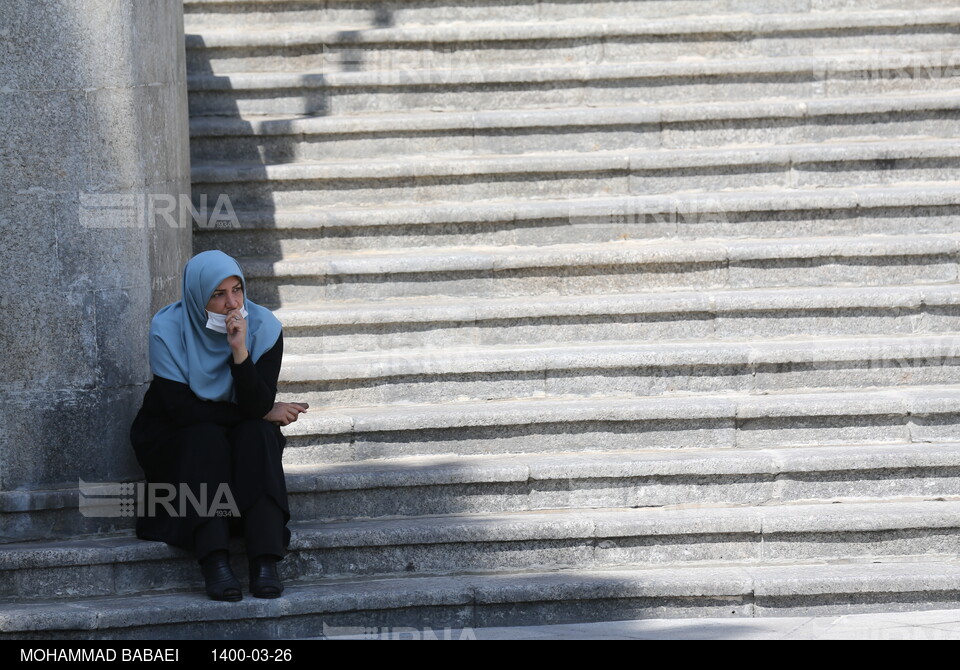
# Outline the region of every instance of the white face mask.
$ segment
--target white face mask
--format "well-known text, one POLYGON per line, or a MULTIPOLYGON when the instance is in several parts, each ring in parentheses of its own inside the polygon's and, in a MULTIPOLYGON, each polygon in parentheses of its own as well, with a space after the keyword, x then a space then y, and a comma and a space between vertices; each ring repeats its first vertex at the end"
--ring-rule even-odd
MULTIPOLYGON (((228 315, 211 312, 207 309, 208 319, 206 327, 217 332, 225 334, 227 333, 226 322, 226 316, 228 315)), ((241 316, 245 319, 249 314, 243 305, 240 311, 241 316)))

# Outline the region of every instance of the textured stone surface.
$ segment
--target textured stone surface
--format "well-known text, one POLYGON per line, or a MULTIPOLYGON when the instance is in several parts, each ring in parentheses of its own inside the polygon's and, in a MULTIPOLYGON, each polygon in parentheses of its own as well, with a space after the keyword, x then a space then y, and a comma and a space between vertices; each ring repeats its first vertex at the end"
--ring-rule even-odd
MULTIPOLYGON (((641 2, 594 0, 587 2, 555 0, 535 4, 498 0, 486 0, 482 2, 437 4, 432 2, 334 3, 285 10, 270 2, 251 2, 235 3, 237 10, 225 13, 218 6, 222 3, 187 2, 185 8, 188 25, 193 30, 251 25, 257 27, 307 23, 341 23, 354 26, 377 27, 412 24, 418 25, 459 21, 504 21, 527 22, 537 20, 551 21, 605 17, 620 19, 656 19, 703 15, 794 13, 801 16, 805 13, 844 10, 916 10, 917 4, 899 0, 805 0, 798 2, 779 0, 645 0, 641 2)), ((951 9, 956 6, 948 0, 925 0, 923 7, 951 9)))
POLYGON ((945 57, 937 56, 938 76, 924 76, 931 67, 930 54, 892 51, 877 55, 799 57, 783 56, 756 64, 756 60, 715 60, 708 63, 636 63, 608 65, 546 66, 538 68, 464 69, 443 70, 394 68, 373 72, 339 72, 305 75, 290 73, 240 73, 221 76, 198 74, 191 76, 191 112, 197 115, 348 113, 358 112, 437 109, 455 111, 474 108, 501 109, 506 107, 536 109, 545 105, 618 105, 624 103, 734 101, 747 98, 865 96, 945 91, 955 87, 956 74, 950 64, 952 50, 958 48, 955 35, 942 25, 932 30, 942 41, 945 57))
POLYGON ((6 299, 0 324, 5 341, 10 343, 7 370, 2 383, 3 390, 13 393, 36 389, 91 388, 96 384, 98 362, 94 294, 86 292, 68 292, 59 290, 55 283, 51 285, 41 283, 43 278, 38 278, 38 285, 25 287, 6 299), (69 350, 75 353, 65 360, 63 350, 69 350))
POLYGON ((958 145, 947 140, 896 142, 887 141, 832 145, 829 152, 818 146, 799 145, 786 151, 778 147, 748 150, 685 151, 632 154, 597 152, 587 155, 555 154, 548 158, 537 156, 460 159, 420 159, 416 164, 388 161, 368 163, 298 163, 260 168, 224 166, 197 166, 193 171, 195 195, 219 191, 229 195, 234 206, 246 210, 299 207, 320 201, 327 207, 516 198, 523 200, 568 197, 667 194, 677 191, 714 191, 785 187, 813 188, 873 185, 928 180, 953 181, 958 145))
MULTIPOLYGON (((264 210, 241 213, 241 227, 231 235, 239 241, 231 243, 225 233, 200 235, 197 242, 210 249, 208 239, 241 245, 243 238, 257 230, 257 247, 268 257, 276 257, 281 250, 298 253, 344 249, 399 248, 435 246, 437 233, 456 247, 474 243, 529 244, 584 243, 657 237, 686 239, 702 236, 795 238, 800 232, 824 237, 855 233, 898 234, 904 232, 953 233, 956 217, 949 207, 958 199, 956 189, 946 185, 941 188, 918 187, 862 188, 855 191, 825 189, 778 194, 761 192, 693 194, 582 199, 497 203, 483 202, 470 206, 442 203, 398 207, 318 209, 308 212, 296 209, 264 210)), ((243 246, 232 247, 242 256, 243 246)))
POLYGON ((270 163, 307 160, 375 158, 424 153, 517 153, 556 150, 590 152, 604 147, 685 149, 720 145, 794 143, 845 138, 875 138, 892 136, 955 137, 957 120, 950 95, 918 97, 891 97, 863 101, 855 107, 832 100, 813 99, 800 103, 759 103, 747 101, 705 105, 675 105, 532 111, 497 111, 370 115, 362 117, 313 117, 282 119, 200 117, 192 120, 191 150, 197 165, 209 160, 250 162, 262 159, 270 163))
POLYGON ((208 32, 202 41, 188 38, 188 65, 193 71, 207 67, 215 73, 302 71, 326 72, 401 71, 471 69, 479 72, 519 62, 539 62, 545 64, 656 61, 668 61, 693 55, 706 59, 776 57, 888 47, 892 41, 905 48, 922 42, 927 49, 956 47, 955 35, 948 25, 957 16, 951 12, 934 10, 923 13, 905 12, 878 15, 870 13, 810 16, 802 13, 747 21, 740 17, 679 17, 657 21, 620 20, 610 25, 596 21, 545 22, 523 23, 515 20, 476 24, 468 23, 411 27, 384 25, 375 31, 344 31, 325 23, 289 25, 280 41, 270 32, 230 29, 208 32))
MULTIPOLYGON (((324 524, 308 522, 294 523, 290 557, 281 565, 285 580, 372 575, 452 574, 461 572, 614 567, 630 565, 664 566, 722 562, 747 564, 915 556, 943 557, 955 554, 958 532, 956 520, 957 502, 891 503, 678 509, 580 510, 368 520, 324 524)), ((197 567, 188 554, 159 545, 119 539, 49 544, 42 552, 25 545, 9 545, 0 555, 16 595, 32 598, 107 595, 162 590, 197 588, 197 567)), ((238 572, 246 570, 244 561, 235 561, 238 572)))
POLYGON ((502 625, 691 615, 770 616, 800 609, 844 611, 909 608, 925 602, 927 607, 955 600, 956 566, 949 563, 905 564, 831 566, 815 565, 772 568, 707 568, 625 571, 621 570, 486 577, 405 578, 367 582, 330 583, 317 590, 306 584, 290 584, 284 598, 276 601, 245 601, 227 608, 205 600, 200 594, 175 594, 153 597, 147 607, 140 599, 93 599, 64 612, 61 604, 23 604, 6 611, 0 619, 4 635, 25 638, 41 637, 60 628, 77 634, 129 638, 157 632, 174 637, 201 637, 256 632, 257 637, 289 634, 317 636, 329 632, 318 619, 327 618, 345 626, 379 623, 464 626, 470 623, 499 621, 502 625), (754 598, 764 609, 754 612, 754 598))
POLYGON ((385 354, 355 353, 289 356, 290 371, 281 376, 282 390, 288 397, 302 396, 324 407, 405 403, 413 396, 431 401, 528 397, 591 396, 600 388, 606 395, 653 396, 672 393, 749 392, 894 386, 907 379, 919 384, 956 384, 959 379, 954 335, 931 336, 914 335, 903 337, 786 342, 665 343, 657 345, 613 343, 569 346, 509 347, 494 349, 470 348, 385 354))
POLYGON ((126 385, 148 383, 152 377, 149 367, 148 336, 149 332, 149 322, 143 314, 151 314, 152 299, 150 287, 137 287, 130 289, 104 290, 96 292, 97 333, 98 371, 100 385, 112 388, 126 385), (118 333, 123 333, 124 337, 118 337, 118 333))
POLYGON ((129 441, 129 428, 139 407, 143 391, 137 387, 120 387, 69 391, 41 390, 4 394, 2 414, 7 435, 16 438, 10 444, 50 445, 48 449, 6 449, 2 455, 2 483, 5 490, 28 487, 77 486, 78 479, 89 481, 125 481, 140 474, 129 441), (59 407, 57 413, 35 413, 35 407, 59 407))
POLYGON ((314 300, 435 295, 504 296, 530 294, 568 294, 716 288, 755 288, 791 285, 802 286, 855 282, 862 285, 913 284, 924 282, 955 282, 957 275, 956 238, 930 235, 904 241, 888 236, 854 238, 832 237, 762 242, 734 240, 724 243, 701 241, 680 244, 669 241, 622 241, 615 244, 558 245, 547 248, 523 247, 464 249, 458 248, 369 253, 349 253, 306 256, 269 263, 254 261, 245 266, 251 287, 266 304, 306 304, 314 300))
POLYGON ((5 193, 28 192, 35 188, 37 193, 50 196, 57 192, 76 189, 87 182, 89 177, 88 160, 91 148, 87 125, 90 109, 83 90, 39 90, 35 92, 18 91, 5 88, 0 94, 0 128, 5 138, 5 152, 2 164, 2 188, 5 193))
MULTIPOLYGON (((181 55, 182 19, 179 7, 164 3, 130 3, 117 0, 65 1, 52 4, 12 1, 2 7, 0 125, 3 137, 0 189, 4 195, 0 215, 4 243, 0 294, 3 340, 10 343, 3 376, 3 442, 0 448, 0 490, 76 485, 78 479, 99 480, 137 476, 126 436, 146 382, 146 328, 154 307, 170 302, 180 291, 170 280, 179 276, 189 246, 190 228, 182 222, 164 231, 137 217, 138 207, 150 193, 180 189, 189 176, 184 59, 181 55)), ((13 522, 18 533, 61 532, 91 527, 91 523, 48 510, 32 521, 23 510, 13 522)))
POLYGON ((30 91, 55 90, 59 88, 79 90, 86 85, 98 87, 129 79, 131 58, 130 6, 118 0, 93 0, 81 3, 71 0, 55 5, 40 6, 27 0, 13 0, 3 6, 3 25, 17 38, 3 40, 5 72, 9 72, 8 86, 16 90, 30 91), (113 35, 111 42, 98 48, 93 46, 102 35, 113 35))
MULTIPOLYGON (((956 226, 956 216, 947 206, 927 206, 917 198, 913 205, 853 209, 836 207, 809 211, 785 211, 775 214, 768 210, 738 212, 733 207, 737 202, 708 201, 709 210, 693 202, 689 210, 675 204, 649 211, 636 202, 646 199, 642 196, 589 209, 582 206, 590 201, 571 201, 565 213, 556 215, 552 208, 538 203, 515 203, 524 218, 514 220, 514 212, 490 211, 488 221, 458 223, 457 218, 466 214, 472 218, 490 206, 479 205, 465 212, 438 214, 449 222, 388 224, 374 227, 353 219, 358 210, 339 210, 336 218, 324 216, 329 212, 314 212, 309 219, 296 209, 266 210, 242 214, 241 228, 202 233, 196 242, 201 249, 221 248, 240 256, 254 252, 273 258, 295 254, 383 248, 404 248, 430 246, 439 234, 450 245, 520 245, 590 243, 635 239, 672 238, 686 240, 705 236, 785 238, 802 234, 814 236, 851 235, 897 235, 906 230, 925 233, 952 233, 956 226)), ((435 204, 413 209, 409 205, 379 209, 375 215, 379 221, 410 214, 426 214, 439 209, 435 204)), ((364 221, 372 215, 366 211, 364 221)))
MULTIPOLYGON (((439 407, 404 405, 363 409, 340 408, 326 412, 313 412, 287 430, 292 439, 285 456, 289 464, 309 464, 312 458, 335 461, 441 454, 527 453, 534 451, 585 451, 656 448, 674 449, 736 447, 752 449, 777 445, 828 445, 887 444, 960 439, 955 428, 956 400, 951 386, 905 391, 864 389, 855 394, 841 392, 731 396, 725 399, 709 396, 620 399, 534 399, 480 403, 458 403, 439 407), (537 447, 529 444, 534 435, 537 447)), ((298 396, 283 396, 292 402, 298 396)))

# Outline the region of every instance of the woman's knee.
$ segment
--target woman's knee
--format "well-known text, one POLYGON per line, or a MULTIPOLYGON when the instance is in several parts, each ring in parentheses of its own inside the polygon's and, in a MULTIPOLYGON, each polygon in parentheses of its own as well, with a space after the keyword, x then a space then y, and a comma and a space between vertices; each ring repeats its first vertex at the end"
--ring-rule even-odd
POLYGON ((244 437, 259 436, 269 442, 276 441, 277 428, 276 425, 263 419, 249 419, 241 422, 231 429, 231 435, 235 437, 244 437))
POLYGON ((208 444, 215 445, 223 443, 227 443, 227 432, 225 428, 217 424, 207 422, 195 424, 182 428, 180 432, 185 440, 195 444, 199 444, 203 445, 208 444))
POLYGON ((233 447, 234 460, 238 463, 253 461, 259 462, 264 455, 280 450, 280 435, 276 425, 261 419, 243 421, 232 429, 230 436, 233 447))
POLYGON ((215 464, 222 463, 229 465, 231 454, 231 445, 225 428, 214 423, 201 423, 182 429, 182 447, 180 451, 180 460, 183 465, 190 468, 198 467, 202 464, 215 464))

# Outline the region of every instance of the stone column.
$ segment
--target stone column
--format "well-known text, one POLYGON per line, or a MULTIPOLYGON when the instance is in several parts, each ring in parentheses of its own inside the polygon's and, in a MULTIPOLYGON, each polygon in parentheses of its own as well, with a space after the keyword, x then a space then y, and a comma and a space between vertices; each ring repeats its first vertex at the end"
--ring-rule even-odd
POLYGON ((6 517, 0 541, 89 529, 92 522, 80 520, 75 500, 78 479, 101 482, 137 479, 140 475, 127 434, 150 378, 147 343, 150 316, 162 306, 179 298, 179 276, 191 250, 191 219, 172 201, 190 192, 188 127, 182 0, 3 0, 0 6, 0 357, 0 514, 6 517), (11 513, 26 506, 35 507, 30 519, 11 513))

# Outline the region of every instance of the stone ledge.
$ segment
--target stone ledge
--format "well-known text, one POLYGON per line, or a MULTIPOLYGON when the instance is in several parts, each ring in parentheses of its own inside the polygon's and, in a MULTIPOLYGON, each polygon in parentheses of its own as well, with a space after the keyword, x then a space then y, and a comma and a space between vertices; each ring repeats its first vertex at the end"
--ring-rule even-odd
POLYGON ((697 104, 633 106, 467 112, 411 112, 403 114, 374 114, 333 117, 292 115, 269 117, 195 117, 190 121, 191 138, 292 136, 323 134, 348 135, 352 133, 436 131, 451 130, 467 131, 500 129, 553 128, 653 125, 705 121, 776 119, 789 118, 817 121, 819 117, 850 116, 920 111, 951 111, 956 109, 956 95, 918 95, 877 98, 859 97, 855 99, 804 99, 792 101, 753 101, 697 104))
POLYGON ((956 414, 960 395, 960 386, 863 389, 856 392, 812 393, 722 394, 693 394, 671 397, 599 398, 531 398, 478 402, 469 402, 313 409, 285 430, 288 436, 414 430, 595 421, 633 421, 675 419, 759 419, 769 417, 834 417, 884 414, 906 417, 918 414, 956 414))
POLYGON ((327 43, 340 45, 484 42, 598 38, 640 36, 685 36, 709 34, 739 35, 746 34, 755 39, 783 33, 857 29, 938 26, 960 23, 960 11, 944 9, 906 11, 834 12, 827 14, 804 13, 722 16, 705 16, 662 19, 627 20, 578 19, 551 23, 546 21, 477 23, 415 27, 384 27, 351 30, 343 26, 306 28, 302 25, 285 27, 281 30, 205 29, 200 35, 190 34, 186 38, 187 49, 211 49, 235 47, 299 47, 327 43))
POLYGON ((770 448, 727 450, 660 451, 557 453, 473 456, 421 457, 343 464, 286 465, 288 491, 295 494, 389 488, 486 483, 520 483, 621 478, 659 478, 693 476, 764 475, 772 478, 790 473, 859 472, 888 469, 951 468, 960 466, 960 443, 926 443, 919 444, 770 448))
MULTIPOLYGON (((630 478, 658 478, 712 476, 763 475, 772 478, 788 474, 836 472, 872 472, 891 469, 907 471, 934 468, 952 468, 960 466, 960 442, 925 442, 921 444, 887 444, 811 447, 673 450, 520 454, 494 454, 479 456, 412 457, 351 463, 285 465, 288 491, 294 495, 419 487, 485 484, 520 484, 630 478)), ((0 513, 11 514, 66 509, 77 511, 78 493, 76 489, 0 492, 0 513)), ((114 556, 133 541, 129 529, 113 530, 113 535, 92 534, 78 540, 40 540, 52 547, 68 546, 83 555, 102 556, 103 550, 114 556)), ((140 558, 163 558, 171 554, 159 544, 137 542, 138 547, 150 546, 161 553, 137 554, 140 558)), ((0 550, 13 545, 0 543, 0 550)))
MULTIPOLYGON (((866 71, 879 78, 883 72, 895 74, 911 67, 930 67, 930 55, 925 53, 893 51, 888 57, 878 60, 876 56, 843 54, 829 57, 791 57, 691 62, 655 62, 637 63, 503 68, 383 71, 357 72, 337 72, 317 74, 264 72, 260 73, 193 74, 186 76, 190 92, 226 92, 352 88, 369 86, 382 87, 417 87, 425 85, 475 85, 568 82, 583 84, 593 81, 607 81, 687 77, 694 78, 746 75, 762 75, 807 74, 823 83, 844 74, 859 75, 866 71)), ((939 50, 938 57, 952 63, 953 50, 939 50)))
POLYGON ((749 367, 780 364, 818 364, 828 369, 835 363, 848 363, 855 368, 879 367, 935 358, 945 367, 960 357, 960 339, 953 333, 948 334, 792 339, 745 341, 660 342, 655 344, 625 342, 596 342, 574 345, 545 345, 469 347, 453 347, 440 350, 415 350, 287 355, 279 383, 369 379, 413 375, 449 375, 497 372, 567 372, 577 370, 604 370, 652 367, 729 366, 749 367))
POLYGON ((477 299, 466 305, 462 300, 435 297, 376 301, 343 301, 313 306, 286 307, 273 311, 283 324, 288 338, 296 337, 297 329, 345 325, 356 326, 396 324, 442 323, 471 324, 494 320, 563 317, 658 315, 708 314, 717 316, 748 312, 773 312, 799 310, 852 310, 866 308, 895 310, 899 309, 918 310, 926 308, 960 305, 960 286, 927 286, 847 287, 799 288, 791 290, 775 289, 747 289, 739 291, 688 291, 587 296, 543 296, 535 298, 495 298, 477 299))
POLYGON ((954 561, 837 565, 819 563, 771 566, 679 567, 625 570, 621 569, 479 576, 422 577, 291 583, 282 598, 275 600, 246 599, 240 603, 214 603, 200 593, 82 599, 70 602, 40 601, 12 606, 0 614, 0 633, 7 637, 59 636, 68 635, 120 638, 162 634, 165 638, 224 637, 237 634, 230 624, 260 624, 237 629, 270 637, 319 636, 330 622, 337 625, 448 626, 519 625, 533 623, 695 615, 774 616, 813 610, 842 613, 888 610, 943 609, 945 603, 957 603, 960 568, 954 561), (588 607, 599 600, 607 607, 588 607), (338 616, 354 613, 360 617, 338 616))
MULTIPOLYGON (((698 506, 694 509, 589 509, 530 511, 505 514, 486 514, 323 522, 309 521, 292 524, 291 552, 324 548, 373 547, 459 543, 486 543, 570 539, 574 540, 656 536, 810 533, 818 534, 908 530, 960 529, 960 501, 933 501, 918 502, 878 501, 870 503, 814 504, 750 507, 698 506)), ((0 570, 9 570, 122 563, 188 558, 190 554, 157 542, 142 541, 132 537, 111 538, 0 545, 0 570)))
POLYGON ((914 256, 955 256, 960 248, 960 236, 931 234, 906 237, 887 235, 844 237, 759 239, 650 240, 535 246, 492 247, 488 246, 386 250, 341 251, 307 254, 300 257, 270 261, 255 258, 239 259, 249 279, 352 275, 378 275, 489 270, 494 271, 534 268, 560 268, 654 264, 712 264, 745 261, 827 258, 902 258, 914 256))
POLYGON ((488 176, 500 179, 511 174, 574 174, 595 172, 633 174, 647 171, 739 166, 757 167, 786 165, 801 169, 804 164, 842 164, 870 161, 937 159, 955 159, 960 156, 960 141, 941 140, 888 140, 729 149, 725 148, 642 151, 634 150, 530 154, 518 156, 506 155, 491 157, 424 157, 415 163, 400 159, 380 159, 360 161, 310 161, 273 165, 197 165, 191 170, 194 187, 200 184, 267 182, 272 185, 285 181, 341 181, 488 176))
POLYGON ((277 229, 303 229, 429 225, 448 223, 489 223, 554 219, 588 220, 592 217, 623 215, 663 214, 667 216, 702 215, 719 212, 780 212, 828 209, 879 209, 887 207, 932 207, 960 204, 960 189, 954 181, 941 184, 833 189, 803 189, 702 193, 677 195, 631 196, 565 200, 513 201, 502 203, 477 203, 468 207, 462 204, 436 203, 390 207, 338 208, 311 207, 283 208, 268 213, 238 212, 242 230, 269 225, 277 229))

